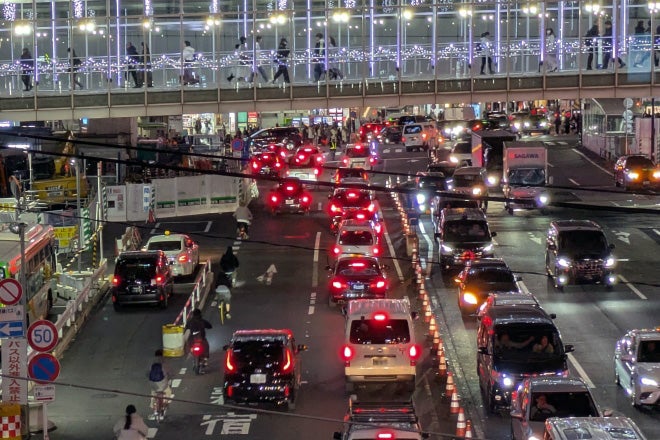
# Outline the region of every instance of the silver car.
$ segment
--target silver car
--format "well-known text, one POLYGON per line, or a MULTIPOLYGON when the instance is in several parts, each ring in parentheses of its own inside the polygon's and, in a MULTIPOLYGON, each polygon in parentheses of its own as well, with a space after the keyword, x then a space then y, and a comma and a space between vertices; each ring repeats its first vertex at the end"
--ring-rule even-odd
POLYGON ((621 386, 630 397, 633 406, 650 405, 660 405, 660 327, 653 329, 641 329, 631 330, 616 343, 614 358, 615 379, 617 384, 621 386))
POLYGON ((187 276, 193 274, 199 262, 199 245, 187 235, 183 234, 171 234, 167 230, 164 235, 157 235, 150 238, 142 250, 160 250, 164 252, 171 267, 173 276, 187 276))

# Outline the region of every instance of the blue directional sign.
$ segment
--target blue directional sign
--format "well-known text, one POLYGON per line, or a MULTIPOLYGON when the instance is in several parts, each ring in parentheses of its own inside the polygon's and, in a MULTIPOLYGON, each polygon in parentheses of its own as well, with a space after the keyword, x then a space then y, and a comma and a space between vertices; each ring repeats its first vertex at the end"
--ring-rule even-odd
POLYGON ((13 337, 24 337, 24 332, 23 325, 22 321, 7 321, 3 322, 0 322, 0 338, 13 337))

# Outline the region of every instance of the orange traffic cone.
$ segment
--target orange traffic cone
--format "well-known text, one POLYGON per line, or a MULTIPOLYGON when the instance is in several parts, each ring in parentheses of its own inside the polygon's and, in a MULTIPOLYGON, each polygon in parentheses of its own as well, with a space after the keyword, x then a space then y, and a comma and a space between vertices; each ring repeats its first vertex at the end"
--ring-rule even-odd
POLYGON ((465 410, 461 407, 459 410, 458 414, 456 430, 456 436, 459 437, 464 437, 466 432, 466 421, 464 411, 465 410))
POLYGON ((440 336, 436 328, 432 336, 432 348, 431 350, 432 354, 437 355, 439 352, 439 347, 441 343, 441 342, 440 336))
POLYGON ((452 394, 452 398, 450 404, 450 414, 459 414, 459 418, 460 417, 460 413, 464 410, 460 406, 460 399, 456 390, 455 388, 452 394))
POLYGON ((469 420, 467 420, 466 424, 466 428, 464 438, 469 439, 473 438, 472 427, 471 421, 469 420))
POLYGON ((455 392, 455 386, 452 372, 448 372, 447 374, 447 378, 445 391, 445 395, 447 398, 452 397, 453 397, 453 393, 455 392))
POLYGON ((448 374, 447 371, 447 367, 445 355, 444 350, 440 350, 442 351, 439 351, 440 355, 439 364, 439 368, 438 372, 440 376, 444 376, 448 374))
POLYGON ((433 338, 436 331, 436 322, 434 317, 433 316, 430 318, 429 327, 429 336, 431 336, 433 338))

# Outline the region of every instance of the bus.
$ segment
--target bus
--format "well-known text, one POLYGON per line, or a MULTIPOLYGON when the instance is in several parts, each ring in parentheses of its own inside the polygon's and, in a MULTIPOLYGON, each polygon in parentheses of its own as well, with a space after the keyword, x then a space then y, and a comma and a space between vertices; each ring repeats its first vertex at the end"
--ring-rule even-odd
MULTIPOLYGON (((23 293, 26 297, 28 322, 33 322, 40 319, 46 319, 53 304, 54 287, 56 267, 55 242, 54 228, 49 225, 35 224, 26 226, 25 237, 25 246, 26 282, 23 286, 23 293)), ((0 231, 0 279, 13 278, 20 281, 21 259, 19 235, 7 230, 0 231)))

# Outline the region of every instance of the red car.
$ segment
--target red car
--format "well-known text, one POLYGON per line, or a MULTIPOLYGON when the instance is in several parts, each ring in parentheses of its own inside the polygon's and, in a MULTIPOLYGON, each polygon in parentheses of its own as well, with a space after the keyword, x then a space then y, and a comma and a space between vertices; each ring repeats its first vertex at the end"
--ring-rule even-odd
POLYGON ((323 153, 315 146, 307 145, 309 146, 300 147, 289 159, 288 168, 286 175, 288 176, 310 181, 317 181, 321 173, 324 160, 323 153))
POLYGON ((253 174, 270 175, 279 177, 283 174, 286 168, 286 163, 284 159, 275 152, 269 151, 263 151, 265 152, 260 152, 253 155, 250 161, 250 169, 253 174))
POLYGON ((360 127, 359 132, 359 138, 361 142, 365 142, 371 139, 376 139, 382 130, 386 125, 382 123, 366 123, 360 127))
POLYGON ((332 217, 343 217, 350 211, 356 211, 365 210, 368 212, 376 212, 376 206, 372 194, 369 190, 342 188, 337 188, 330 197, 329 212, 332 217))

